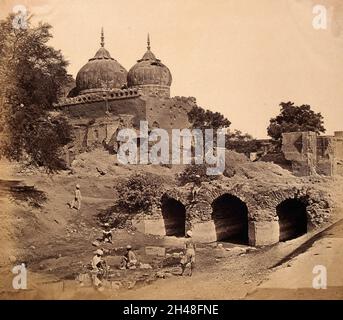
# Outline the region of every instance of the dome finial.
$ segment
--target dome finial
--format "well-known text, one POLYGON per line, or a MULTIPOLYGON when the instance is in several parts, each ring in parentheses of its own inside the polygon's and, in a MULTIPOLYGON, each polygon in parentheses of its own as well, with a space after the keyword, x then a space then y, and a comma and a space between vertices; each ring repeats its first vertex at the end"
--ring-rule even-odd
POLYGON ((150 36, 148 32, 147 39, 147 48, 149 51, 151 47, 150 46, 150 36))
POLYGON ((101 47, 104 47, 105 43, 104 42, 104 30, 102 26, 101 33, 101 47))

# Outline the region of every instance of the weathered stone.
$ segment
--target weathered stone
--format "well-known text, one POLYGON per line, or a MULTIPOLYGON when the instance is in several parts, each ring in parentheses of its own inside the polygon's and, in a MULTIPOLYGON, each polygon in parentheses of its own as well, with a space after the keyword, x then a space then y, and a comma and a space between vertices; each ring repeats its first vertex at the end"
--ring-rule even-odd
POLYGON ((160 219, 148 219, 142 220, 144 219, 138 220, 132 220, 132 224, 134 228, 138 231, 142 233, 149 234, 164 236, 166 233, 164 221, 161 217, 160 219))
POLYGON ((294 174, 301 176, 312 176, 318 174, 330 176, 343 174, 342 164, 343 156, 343 138, 340 132, 335 132, 335 136, 319 136, 313 132, 291 132, 289 133, 283 133, 283 139, 282 150, 286 159, 292 162, 292 169, 294 174))
POLYGON ((279 225, 277 221, 263 222, 259 222, 253 221, 249 223, 249 241, 251 245, 256 246, 261 246, 270 245, 279 242, 279 225))
POLYGON ((166 249, 163 247, 151 246, 147 246, 146 248, 145 246, 145 251, 146 255, 151 255, 164 257, 165 255, 166 249))

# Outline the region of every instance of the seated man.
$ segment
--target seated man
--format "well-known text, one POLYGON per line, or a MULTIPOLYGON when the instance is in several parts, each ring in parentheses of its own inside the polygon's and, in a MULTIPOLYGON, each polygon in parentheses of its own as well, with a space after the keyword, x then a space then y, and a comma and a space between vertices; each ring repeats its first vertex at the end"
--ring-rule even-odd
POLYGON ((127 251, 125 255, 123 257, 120 265, 120 269, 136 269, 137 262, 138 262, 135 254, 132 250, 132 249, 131 245, 127 245, 127 251))
POLYGON ((105 223, 105 229, 103 231, 103 236, 102 241, 112 243, 112 229, 110 227, 109 223, 105 223))
POLYGON ((103 253, 104 252, 100 249, 95 250, 95 255, 92 259, 91 263, 92 271, 91 270, 92 277, 92 281, 95 287, 99 288, 100 286, 101 288, 102 283, 101 279, 106 275, 107 269, 106 262, 102 259, 103 253))
POLYGON ((95 272, 102 272, 104 268, 105 264, 105 262, 102 258, 103 254, 103 252, 101 249, 97 249, 94 253, 95 253, 95 255, 92 259, 91 263, 92 271, 95 272))

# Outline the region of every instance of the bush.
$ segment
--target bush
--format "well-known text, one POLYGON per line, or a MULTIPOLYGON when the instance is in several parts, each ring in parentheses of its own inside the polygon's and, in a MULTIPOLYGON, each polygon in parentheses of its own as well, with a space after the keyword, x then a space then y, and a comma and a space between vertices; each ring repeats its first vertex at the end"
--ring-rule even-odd
POLYGON ((116 187, 119 197, 116 203, 116 207, 127 212, 134 213, 142 211, 149 211, 153 206, 158 204, 163 192, 163 184, 161 180, 158 176, 150 174, 135 174, 131 176, 126 180, 122 182, 116 187))
POLYGON ((66 165, 60 157, 61 146, 65 145, 71 141, 71 127, 65 118, 59 116, 55 117, 50 117, 47 119, 41 119, 35 123, 31 123, 32 137, 26 144, 26 148, 31 156, 30 161, 32 165, 45 167, 47 171, 53 172, 53 171, 66 168, 66 165))

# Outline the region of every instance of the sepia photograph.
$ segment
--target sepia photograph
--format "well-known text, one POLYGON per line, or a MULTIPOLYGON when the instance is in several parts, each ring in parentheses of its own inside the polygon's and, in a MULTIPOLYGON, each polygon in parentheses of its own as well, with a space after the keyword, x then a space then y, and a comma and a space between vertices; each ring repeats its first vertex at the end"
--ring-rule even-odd
POLYGON ((72 0, 0 0, 0 300, 120 300, 124 303, 117 313, 144 317, 223 314, 217 301, 243 300, 343 300, 343 1, 339 0, 72 0), (168 302, 163 309, 152 303, 159 300, 168 302), (141 308, 140 300, 152 302, 141 308), (182 301, 204 301, 200 305, 182 301))

